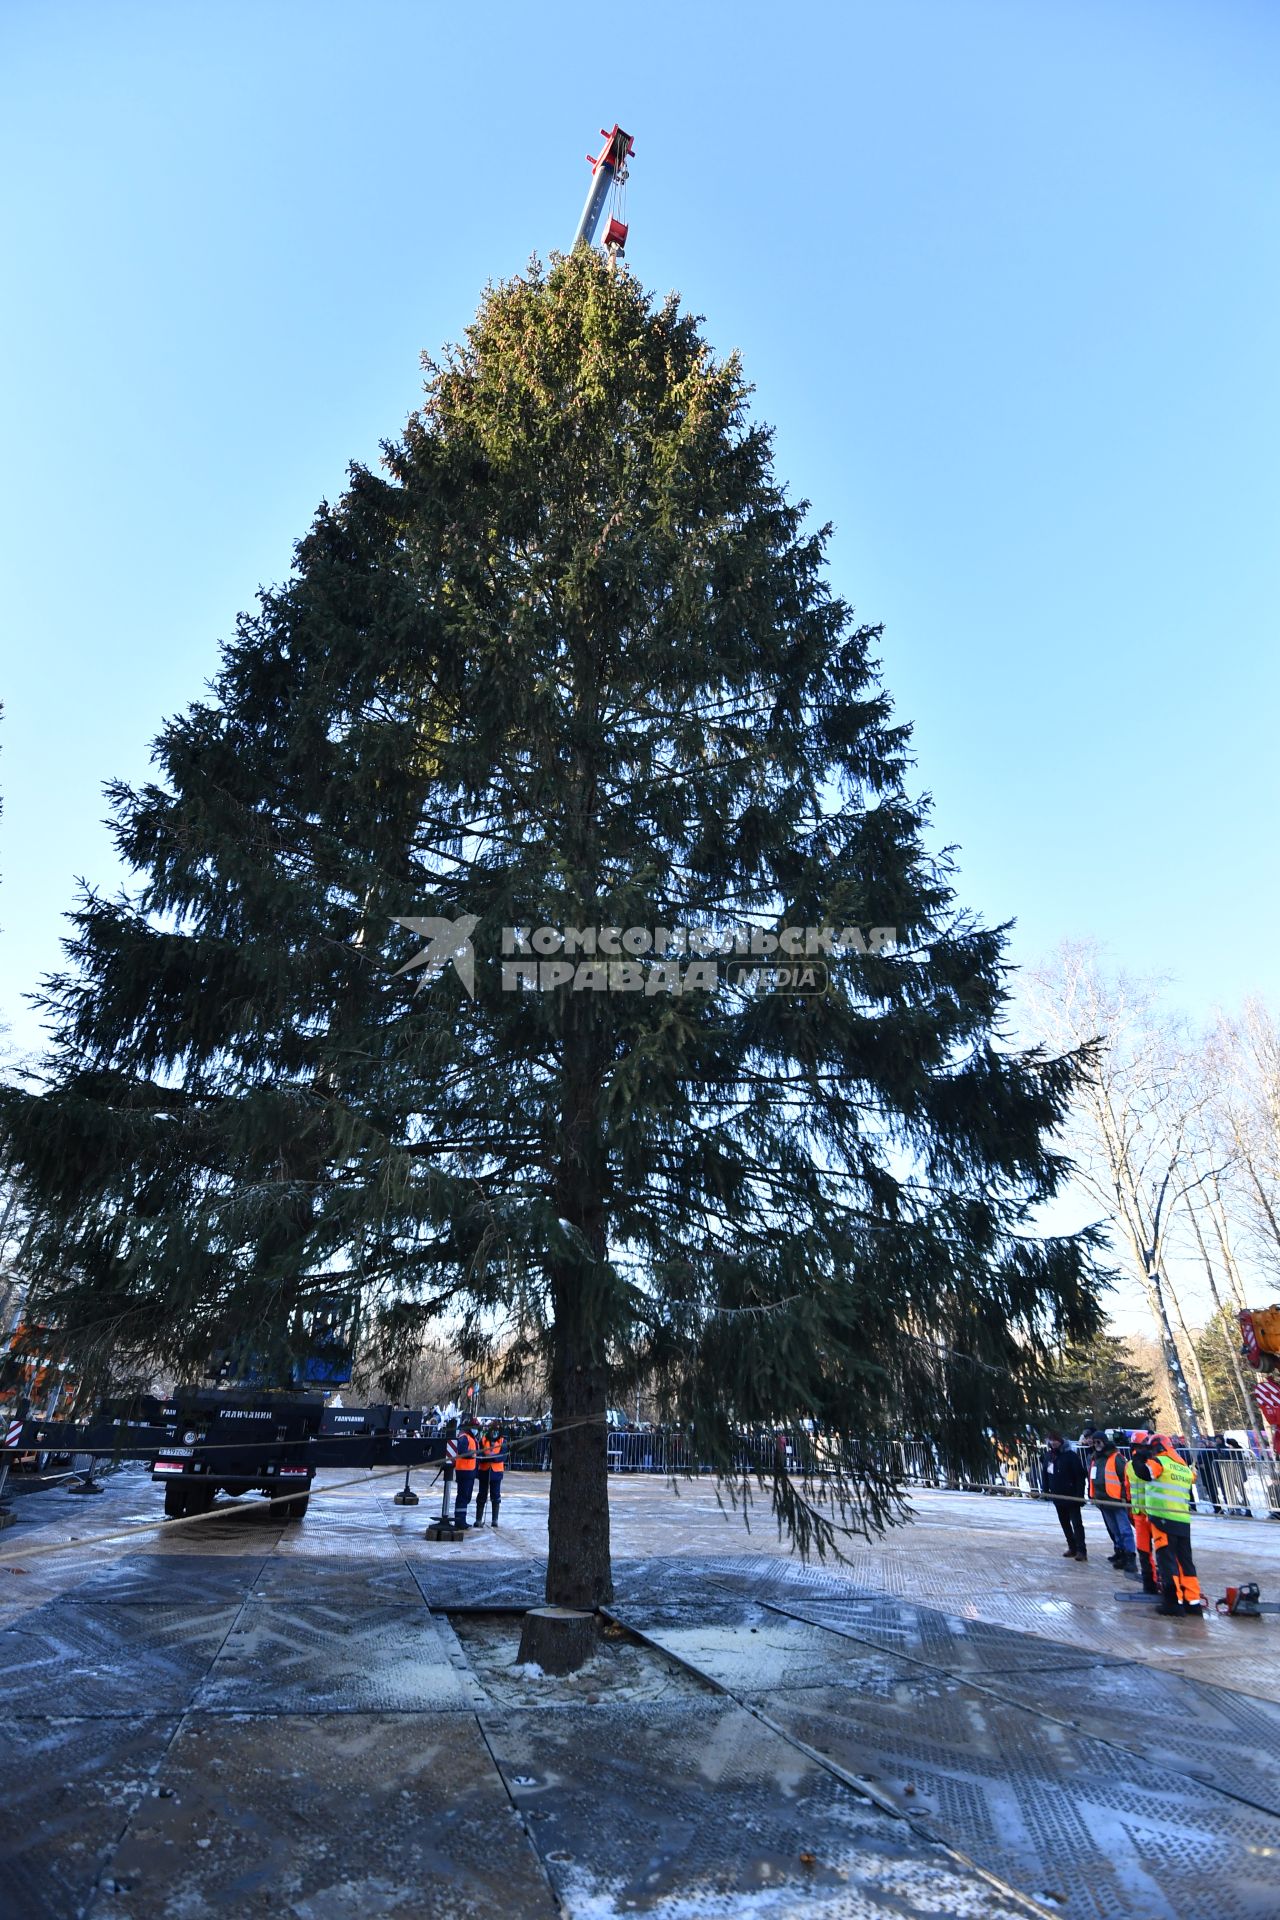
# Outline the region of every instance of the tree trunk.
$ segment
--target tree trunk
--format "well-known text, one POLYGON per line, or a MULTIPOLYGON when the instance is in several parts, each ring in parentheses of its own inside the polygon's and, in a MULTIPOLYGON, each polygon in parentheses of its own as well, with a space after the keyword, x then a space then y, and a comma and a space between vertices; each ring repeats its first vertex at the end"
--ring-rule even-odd
MULTIPOLYGON (((1243 1424, 1247 1427, 1257 1424, 1258 1414, 1245 1380, 1236 1343, 1231 1337, 1229 1315, 1218 1288, 1212 1260, 1194 1206, 1189 1211, 1193 1232, 1202 1258, 1215 1311, 1223 1329, 1244 1416, 1243 1424)), ((1216 1421, 1213 1430, 1218 1431, 1216 1421)))
POLYGON ((1199 1445, 1201 1437, 1197 1417, 1166 1304, 1166 1283, 1162 1274, 1153 1271, 1153 1309, 1164 1347, 1167 1369, 1174 1402, 1183 1431, 1194 1445, 1199 1445))
POLYGON ((571 997, 564 1015, 562 1113, 555 1195, 557 1214, 575 1242, 569 1254, 552 1261, 550 1274, 553 1311, 551 1389, 553 1422, 546 1600, 556 1606, 592 1609, 612 1599, 607 1466, 608 1353, 610 1298, 604 1199, 607 1163, 599 1104, 605 1057, 589 994, 571 997))
POLYGON ((1196 1445, 1200 1438, 1195 1412, 1167 1308, 1164 1279, 1154 1249, 1144 1248, 1130 1229, 1130 1244, 1143 1273, 1143 1284, 1157 1333, 1166 1386, 1182 1429, 1196 1445))
POLYGON ((1195 1342, 1187 1325, 1178 1293, 1171 1280, 1166 1274, 1165 1283, 1182 1337, 1182 1344, 1178 1352, 1185 1352, 1194 1385, 1194 1393, 1204 1431, 1212 1433, 1214 1429, 1213 1415, 1207 1386, 1195 1342))
POLYGON ((607 1372, 601 1357, 592 1357, 592 1332, 585 1324, 582 1275, 571 1275, 556 1290, 552 1372, 553 1425, 546 1600, 556 1606, 593 1609, 612 1600, 607 1465, 607 1372))
POLYGON ((599 1646, 599 1622, 593 1612, 550 1606, 529 1611, 524 1618, 518 1656, 519 1664, 535 1663, 546 1673, 556 1675, 577 1671, 595 1655, 599 1646))

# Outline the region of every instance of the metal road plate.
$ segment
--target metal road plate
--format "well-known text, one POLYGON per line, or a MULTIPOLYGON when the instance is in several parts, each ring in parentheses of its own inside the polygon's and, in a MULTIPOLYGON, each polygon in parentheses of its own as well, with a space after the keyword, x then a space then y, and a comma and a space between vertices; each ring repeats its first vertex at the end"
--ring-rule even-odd
POLYGON ((110 1547, 89 1555, 85 1572, 77 1584, 58 1596, 58 1604, 151 1604, 171 1606, 204 1605, 241 1599, 269 1563, 264 1554, 142 1552, 114 1558, 110 1547))
MULTIPOLYGON (((1258 1661, 1252 1671, 1247 1659, 1248 1647, 1241 1648, 1237 1642, 1232 1650, 1207 1655, 1201 1652, 1194 1662, 1194 1677, 1223 1689, 1239 1691, 1273 1704, 1280 1704, 1280 1684, 1271 1637, 1275 1630, 1264 1623, 1226 1622, 1234 1635, 1261 1631, 1267 1636, 1269 1657, 1258 1661)), ((1153 1650, 1145 1657, 1171 1671, 1186 1663, 1185 1654, 1181 1662, 1171 1657, 1163 1649, 1153 1650)), ((1173 1634, 1184 1631, 1180 1622, 1163 1623, 1173 1634)), ((1190 1632, 1197 1632, 1195 1622, 1190 1622, 1190 1632)))
POLYGON ((1143 1765, 1178 1772, 1209 1785, 1226 1788, 1280 1815, 1280 1705, 1250 1700, 1242 1694, 1136 1664, 1113 1663, 1105 1669, 1001 1676, 993 1683, 1000 1694, 1077 1724, 1078 1730, 1140 1750, 1143 1765))
POLYGON ((238 1612, 236 1604, 193 1602, 183 1607, 139 1604, 98 1606, 53 1604, 42 1607, 0 1633, 0 1720, 32 1713, 125 1716, 183 1707, 208 1669, 238 1612))
MULTIPOLYGON (((717 1560, 706 1562, 684 1560, 627 1558, 613 1561, 615 1600, 620 1610, 633 1603, 668 1606, 677 1609, 684 1606, 723 1602, 727 1595, 719 1584, 722 1565, 735 1565, 717 1560)), ((741 1586, 742 1593, 749 1598, 756 1584, 748 1578, 741 1586)))
POLYGON ((358 1526, 318 1515, 313 1523, 314 1505, 303 1520, 291 1522, 284 1527, 275 1549, 276 1556, 288 1560, 298 1558, 313 1560, 327 1558, 344 1564, 353 1560, 369 1560, 396 1561, 399 1556, 399 1548, 385 1527, 358 1526))
POLYGON ((412 1575, 399 1557, 367 1556, 357 1549, 345 1561, 332 1556, 308 1556, 303 1553, 279 1554, 265 1561, 252 1587, 255 1598, 267 1597, 283 1602, 294 1598, 331 1604, 336 1601, 352 1609, 406 1604, 421 1609, 422 1597, 412 1575))
POLYGON ((870 1805, 731 1702, 711 1699, 678 1707, 597 1706, 552 1713, 524 1710, 481 1719, 505 1779, 569 1914, 649 1914, 731 1920, 747 1906, 760 1917, 846 1920, 947 1914, 953 1920, 1025 1920, 1025 1910, 1015 1907, 903 1824, 870 1805))
POLYGON ((221 1712, 236 1710, 261 1714, 333 1711, 466 1711, 484 1699, 472 1678, 452 1665, 447 1646, 427 1609, 344 1603, 338 1595, 329 1604, 281 1596, 252 1597, 245 1605, 214 1666, 194 1697, 195 1708, 221 1712))
POLYGON ((752 1563, 726 1561, 707 1568, 708 1577, 718 1586, 792 1610, 810 1623, 829 1626, 889 1651, 898 1651, 957 1671, 990 1672, 1104 1664, 1111 1656, 1100 1650, 949 1614, 886 1594, 857 1589, 845 1572, 777 1560, 758 1560, 752 1563))
POLYGON ((1276 1822, 1201 1785, 974 1692, 970 1686, 904 1670, 893 1690, 775 1690, 760 1702, 779 1725, 857 1774, 867 1775, 944 1839, 1027 1891, 1052 1892, 1072 1920, 1114 1920, 1117 1914, 1159 1920, 1274 1920, 1280 1895, 1276 1822))
POLYGON ((152 1790, 153 1772, 162 1759, 178 1724, 176 1718, 137 1714, 126 1723, 116 1719, 9 1720, 3 1725, 0 1747, 0 1910, 23 1920, 65 1920, 78 1913, 108 1851, 121 1832, 130 1810, 152 1790))
POLYGON ((90 1920, 243 1920, 287 1914, 327 1920, 558 1920, 546 1880, 472 1720, 414 1713, 232 1718, 198 1716, 185 1723, 154 1782, 173 1797, 144 1799, 106 1873, 115 1890, 100 1893, 89 1909, 90 1920))
POLYGON ((655 1620, 651 1610, 631 1607, 621 1611, 620 1617, 655 1638, 662 1647, 735 1692, 856 1684, 867 1670, 869 1650, 816 1626, 808 1626, 757 1607, 735 1620, 707 1616, 664 1625, 655 1620))
POLYGON ((1053 1670, 1106 1664, 1110 1656, 1069 1642, 1061 1642, 952 1616, 892 1599, 825 1601, 800 1598, 779 1603, 791 1606, 806 1619, 894 1652, 900 1652, 956 1672, 971 1672, 977 1675, 1010 1671, 1053 1670))
POLYGON ((466 1556, 467 1540, 434 1542, 419 1539, 420 1552, 414 1552, 407 1563, 426 1603, 437 1613, 472 1606, 493 1606, 520 1610, 545 1603, 546 1572, 543 1564, 518 1561, 482 1564, 463 1558, 461 1564, 454 1564, 454 1556, 466 1556))

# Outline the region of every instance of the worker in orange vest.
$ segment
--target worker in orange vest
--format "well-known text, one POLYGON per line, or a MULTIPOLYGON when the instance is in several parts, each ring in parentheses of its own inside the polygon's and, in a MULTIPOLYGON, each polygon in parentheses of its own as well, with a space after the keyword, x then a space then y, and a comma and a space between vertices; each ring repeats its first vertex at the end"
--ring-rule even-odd
POLYGON ((502 1478, 505 1466, 505 1440, 500 1428, 493 1428, 480 1437, 477 1476, 477 1501, 475 1526, 484 1525, 484 1513, 487 1500, 492 1512, 492 1526, 497 1527, 502 1490, 502 1478))
POLYGON ((1088 1464, 1088 1491, 1090 1499, 1098 1508, 1112 1544, 1111 1564, 1121 1570, 1138 1572, 1133 1530, 1127 1505, 1124 1477, 1124 1461, 1113 1438, 1106 1430, 1098 1429, 1091 1436, 1091 1452, 1088 1464))
POLYGON ((454 1527, 466 1527, 468 1510, 476 1475, 478 1451, 475 1435, 470 1421, 460 1427, 456 1437, 454 1467, 457 1490, 455 1504, 454 1527))

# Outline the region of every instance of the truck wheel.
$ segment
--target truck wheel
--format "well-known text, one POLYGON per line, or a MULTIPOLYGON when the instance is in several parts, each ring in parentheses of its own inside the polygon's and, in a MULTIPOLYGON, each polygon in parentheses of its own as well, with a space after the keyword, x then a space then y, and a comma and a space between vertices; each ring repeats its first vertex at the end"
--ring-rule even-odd
POLYGON ((309 1503, 309 1494, 302 1494, 292 1498, 283 1504, 281 1510, 285 1521, 299 1521, 305 1516, 309 1503))
POLYGON ((209 1512, 213 1507, 218 1487, 210 1483, 202 1481, 190 1491, 190 1510, 199 1513, 209 1512))

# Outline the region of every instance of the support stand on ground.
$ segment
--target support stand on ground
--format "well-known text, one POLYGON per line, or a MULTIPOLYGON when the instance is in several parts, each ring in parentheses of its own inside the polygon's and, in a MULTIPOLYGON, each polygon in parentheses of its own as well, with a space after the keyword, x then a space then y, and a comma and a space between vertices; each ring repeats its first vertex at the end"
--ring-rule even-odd
POLYGON ((440 1515, 425 1531, 425 1537, 429 1540, 440 1541, 444 1540, 457 1541, 465 1537, 466 1529, 455 1525, 449 1504, 450 1492, 450 1480, 446 1475, 443 1479, 442 1506, 440 1515))
POLYGON ((101 1494, 106 1490, 94 1477, 95 1458, 90 1455, 87 1469, 82 1470, 82 1478, 68 1486, 66 1492, 74 1494, 101 1494))
POLYGON ((419 1504, 419 1497, 410 1489, 410 1466, 406 1463, 404 1487, 393 1497, 393 1504, 401 1506, 411 1506, 419 1504))

